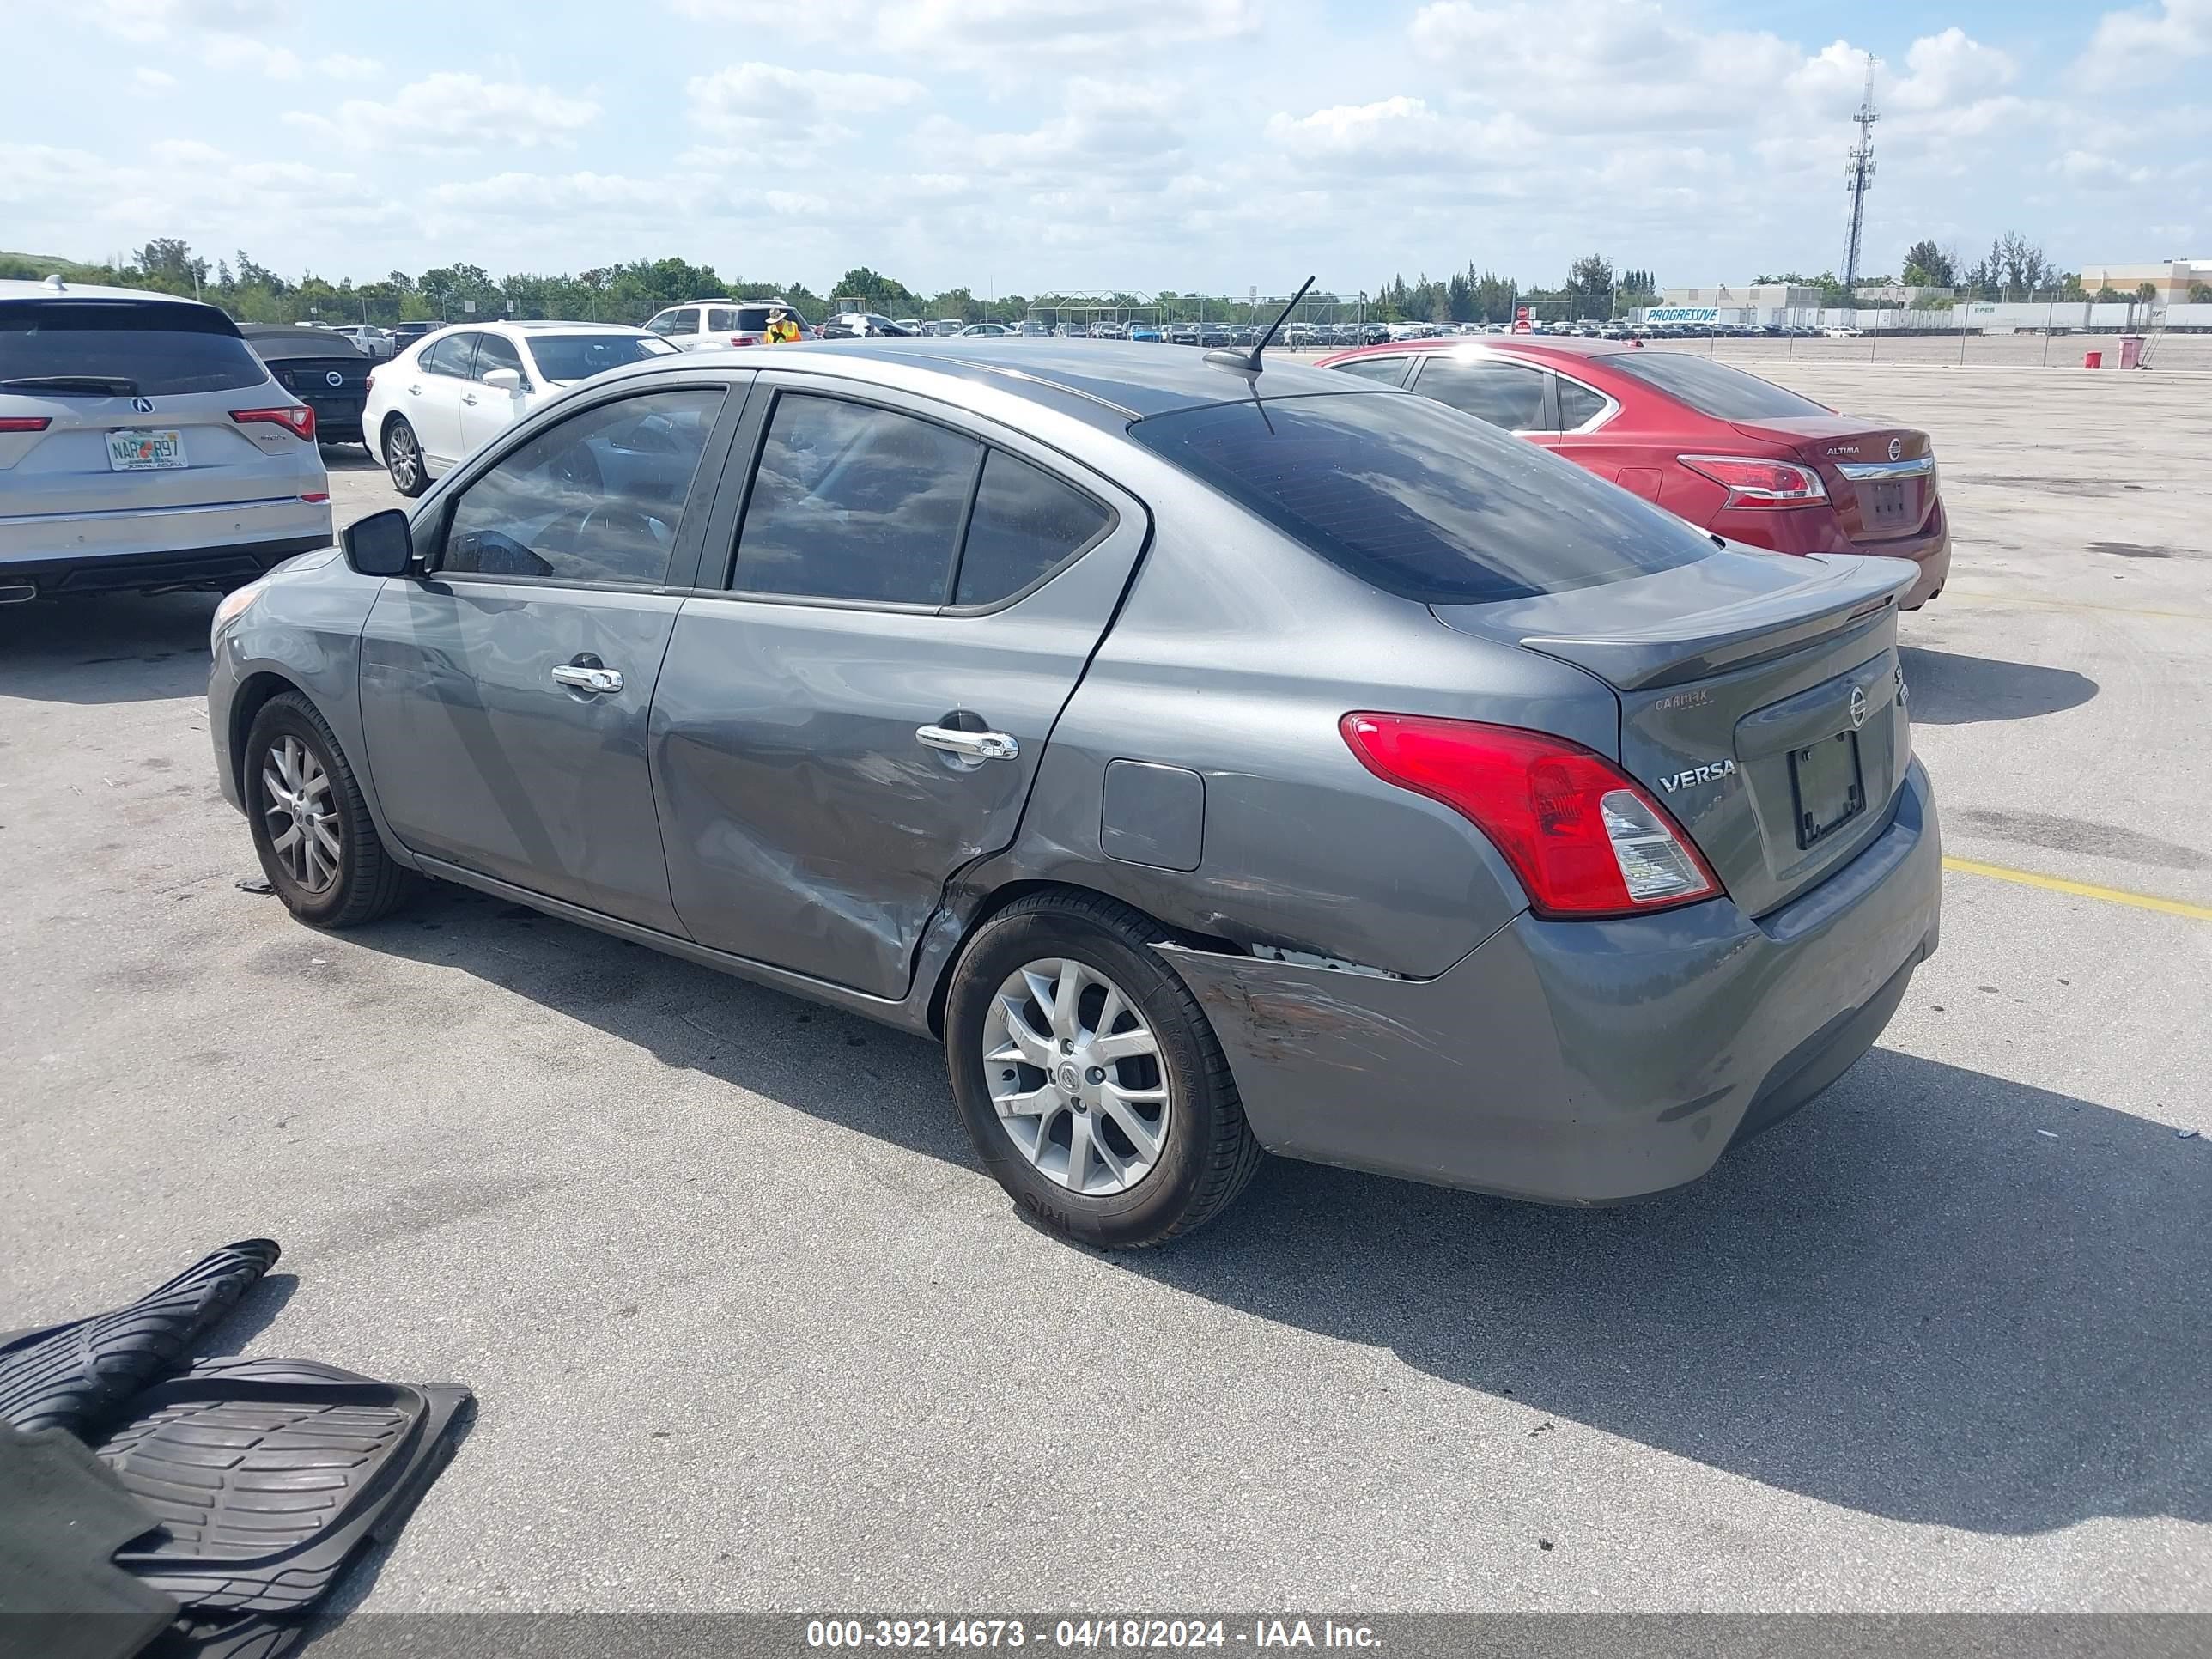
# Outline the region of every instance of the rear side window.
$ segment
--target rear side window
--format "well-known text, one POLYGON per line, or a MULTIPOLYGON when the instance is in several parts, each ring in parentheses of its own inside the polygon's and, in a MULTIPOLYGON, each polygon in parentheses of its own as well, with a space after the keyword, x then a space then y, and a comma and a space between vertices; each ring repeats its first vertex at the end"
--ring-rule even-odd
POLYGON ((676 348, 655 337, 615 334, 532 335, 529 346, 544 377, 552 382, 565 383, 585 380, 607 370, 653 357, 676 355, 676 348))
POLYGON ((733 586, 742 591, 836 599, 941 605, 950 582, 957 543, 981 447, 979 442, 913 416, 842 400, 786 392, 779 397, 761 454, 738 543, 733 586))
POLYGON ((1358 358, 1329 366, 1340 372, 1395 386, 1401 383, 1407 361, 1404 355, 1358 358))
POLYGON ((1559 428, 1563 432, 1573 433, 1604 411, 1610 401, 1601 394, 1576 382, 1555 376, 1559 428))
POLYGON ((717 388, 647 393, 594 406, 535 434, 466 487, 454 504, 439 572, 565 581, 655 586, 664 582, 679 520, 724 396, 717 388))
POLYGON ((1824 416, 1831 412, 1826 408, 1754 375, 1688 352, 1648 349, 1607 355, 1603 360, 1605 367, 1655 387, 1711 418, 1735 421, 1824 416))
POLYGON ((769 309, 765 307, 744 307, 738 309, 733 327, 741 331, 762 332, 769 326, 769 309))
POLYGON ((143 301, 0 301, 0 392, 16 381, 64 383, 17 388, 50 392, 152 397, 240 390, 267 384, 269 373, 224 314, 208 307, 143 301), (65 383, 77 377, 89 377, 80 389, 65 383))
POLYGON ((1031 464, 994 448, 988 454, 963 550, 953 603, 961 605, 989 605, 1027 588, 1095 541, 1113 523, 1114 514, 1103 505, 1031 464))
POLYGON ((1130 436, 1362 580, 1403 598, 1431 604, 1485 603, 1605 584, 1713 556, 1716 546, 1692 526, 1547 452, 1428 398, 1349 392, 1216 405, 1139 420, 1129 428, 1130 436))
POLYGON ((1524 365, 1491 358, 1460 359, 1439 355, 1425 361, 1413 389, 1422 394, 1509 432, 1534 431, 1542 425, 1543 371, 1524 365))
POLYGON ((737 330, 740 325, 738 320, 738 313, 735 307, 711 307, 707 310, 705 331, 711 333, 723 333, 737 330))

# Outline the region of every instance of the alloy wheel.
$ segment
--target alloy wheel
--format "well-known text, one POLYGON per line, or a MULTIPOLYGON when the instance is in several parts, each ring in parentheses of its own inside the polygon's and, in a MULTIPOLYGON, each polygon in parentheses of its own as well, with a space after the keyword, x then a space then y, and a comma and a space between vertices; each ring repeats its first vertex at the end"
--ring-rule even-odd
POLYGON ((1152 1172, 1166 1143, 1174 1103, 1157 1036, 1132 1000, 1106 975, 1072 957, 1031 961, 1008 975, 995 994, 985 1028, 987 1081, 1001 1126, 1024 1158, 1054 1183, 1080 1195, 1103 1196, 1127 1191, 1152 1172))
POLYGON ((319 894, 331 890, 340 874, 342 844, 331 779, 321 759, 299 737, 283 735, 264 752, 260 780, 264 798, 262 811, 271 848, 292 881, 306 892, 319 894))
POLYGON ((388 465, 395 487, 404 493, 414 489, 418 480, 421 463, 418 446, 410 428, 403 422, 394 427, 387 438, 388 465))

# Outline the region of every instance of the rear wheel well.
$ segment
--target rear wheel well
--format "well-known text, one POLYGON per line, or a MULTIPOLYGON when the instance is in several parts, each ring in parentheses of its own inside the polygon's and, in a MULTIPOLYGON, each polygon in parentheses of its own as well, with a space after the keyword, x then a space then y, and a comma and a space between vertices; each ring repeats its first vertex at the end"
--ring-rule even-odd
POLYGON ((933 988, 929 1006, 929 1030, 941 1042, 945 1034, 945 1013, 955 965, 978 931, 1014 902, 1037 893, 1060 893, 1083 897, 1105 899, 1134 911, 1158 929, 1162 939, 1200 950, 1239 954, 1238 948, 1229 940, 1168 925, 1124 896, 1080 884, 1046 879, 1018 879, 991 890, 963 928, 959 941, 949 954, 933 988))
POLYGON ((260 710, 272 698, 283 693, 301 689, 280 674, 264 672, 251 675, 242 683, 232 701, 227 742, 228 763, 241 800, 245 799, 244 750, 246 740, 260 710))

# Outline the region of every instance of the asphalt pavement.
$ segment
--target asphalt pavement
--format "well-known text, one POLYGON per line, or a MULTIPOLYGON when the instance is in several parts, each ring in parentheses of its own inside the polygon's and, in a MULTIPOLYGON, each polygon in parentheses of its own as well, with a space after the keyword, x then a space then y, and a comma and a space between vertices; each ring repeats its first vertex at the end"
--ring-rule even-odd
MULTIPOLYGON (((208 596, 0 610, 0 962, 10 988, 0 1041, 0 1328, 54 1320, 135 1296, 226 1239, 274 1236, 285 1259, 226 1328, 232 1347, 476 1388, 479 1419, 402 1535, 346 1593, 382 1610, 1180 1608, 1990 1611, 2212 1609, 2212 377, 1820 363, 1765 367, 1814 398, 1932 431, 1958 542, 1951 590, 1902 628, 1917 725, 1953 857, 1942 939, 1880 1046, 1819 1101, 1679 1194, 1605 1212, 1553 1211, 1277 1160, 1217 1225, 1158 1254, 1102 1257, 1029 1229, 972 1160, 932 1046, 486 898, 446 890, 359 933, 318 935, 236 884, 258 873, 242 823, 216 796, 204 705, 208 596)), ((379 473, 335 469, 342 519, 392 502, 379 473)))

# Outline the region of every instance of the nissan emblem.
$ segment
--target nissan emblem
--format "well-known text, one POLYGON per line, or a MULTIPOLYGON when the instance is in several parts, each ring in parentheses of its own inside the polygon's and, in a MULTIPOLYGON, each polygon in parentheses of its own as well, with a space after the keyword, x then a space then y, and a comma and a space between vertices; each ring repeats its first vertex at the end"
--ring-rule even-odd
POLYGON ((1902 453, 1902 446, 1900 439, 1893 436, 1888 446, 1888 458, 1893 461, 1900 459, 1902 453))
POLYGON ((1863 689, 1855 686, 1850 694, 1849 708, 1852 727, 1856 730, 1863 727, 1868 716, 1869 709, 1868 700, 1863 689))

